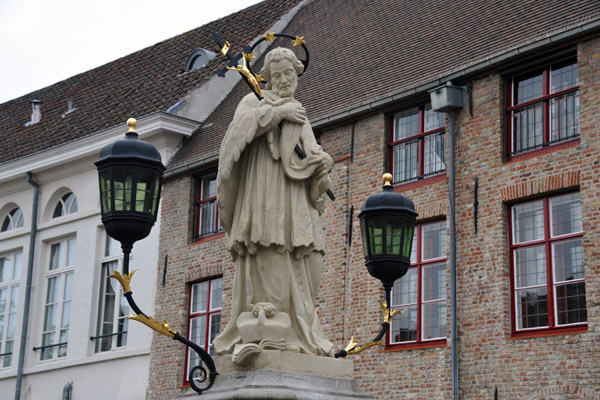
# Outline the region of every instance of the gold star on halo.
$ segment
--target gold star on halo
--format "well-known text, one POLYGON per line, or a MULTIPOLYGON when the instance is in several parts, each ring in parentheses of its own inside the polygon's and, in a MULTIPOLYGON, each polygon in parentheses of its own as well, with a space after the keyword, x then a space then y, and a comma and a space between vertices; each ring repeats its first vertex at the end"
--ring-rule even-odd
POLYGON ((260 74, 256 74, 254 75, 258 83, 265 82, 265 81, 260 74))
POLYGON ((305 42, 304 37, 298 37, 298 35, 294 41, 293 39, 293 45, 294 47, 303 45, 305 42))
POLYGON ((245 62, 249 62, 256 58, 253 54, 254 53, 250 53, 246 54, 247 53, 242 53, 244 58, 247 61, 245 62))
POLYGON ((267 32, 263 37, 268 41, 272 43, 275 39, 275 33, 271 32, 267 32))

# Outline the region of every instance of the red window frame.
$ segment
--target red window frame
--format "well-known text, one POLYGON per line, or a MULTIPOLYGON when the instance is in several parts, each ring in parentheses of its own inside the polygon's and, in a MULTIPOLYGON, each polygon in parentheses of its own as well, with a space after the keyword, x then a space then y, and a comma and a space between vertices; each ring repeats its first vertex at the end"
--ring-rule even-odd
MULTIPOLYGON (((578 82, 578 64, 575 56, 570 56, 553 62, 542 67, 515 74, 506 80, 506 106, 505 110, 507 154, 510 159, 519 155, 541 149, 555 144, 573 140, 578 140, 580 135, 579 114, 579 85, 562 88, 556 92, 552 92, 551 81, 552 71, 558 71, 560 67, 575 65, 577 75, 576 82, 578 82), (542 138, 541 142, 528 145, 524 147, 515 145, 516 138, 513 134, 517 115, 539 104, 541 108, 541 114, 542 138), (553 119, 552 102, 562 97, 566 98, 572 94, 577 107, 574 113, 577 120, 574 126, 576 134, 568 134, 553 140, 551 136, 553 119), (542 90, 540 95, 534 98, 529 98, 520 103, 516 103, 515 94, 515 85, 527 77, 535 77, 541 74, 542 90)), ((528 131, 521 136, 521 141, 535 141, 535 127, 532 132, 528 131)))
MULTIPOLYGON (((196 191, 195 214, 195 238, 201 238, 221 232, 223 229, 219 221, 216 192, 216 172, 204 175, 197 178, 196 191), (211 219, 210 224, 210 229, 206 229, 203 225, 203 212, 208 209, 213 214, 208 216, 211 219), (214 191, 205 194, 205 183, 208 181, 214 181, 214 191)), ((211 185, 209 182, 209 188, 211 185)))
POLYGON ((448 304, 447 293, 447 239, 446 220, 437 220, 432 222, 417 224, 413 241, 411 260, 411 266, 406 275, 396 281, 392 290, 391 309, 403 308, 403 313, 395 316, 392 320, 386 339, 386 348, 391 349, 405 349, 446 345, 446 332, 444 328, 444 336, 438 336, 430 338, 424 338, 424 305, 444 302, 444 326, 447 326, 446 316, 448 304), (424 299, 424 280, 424 268, 443 265, 444 292, 441 296, 434 299, 424 299), (423 227, 442 224, 444 229, 437 231, 444 234, 439 244, 444 246, 438 249, 440 257, 424 258, 423 240, 423 227), (414 339, 392 341, 396 325, 401 323, 402 318, 410 317, 410 306, 416 311, 416 331, 414 339), (403 284, 411 285, 407 281, 414 277, 416 272, 416 300, 402 303, 402 294, 401 289, 403 284))
MULTIPOLYGON (((222 298, 214 299, 217 303, 218 307, 213 307, 213 297, 222 294, 223 277, 219 277, 212 279, 194 283, 190 285, 189 291, 188 314, 188 325, 187 336, 188 340, 194 341, 192 334, 193 320, 203 318, 205 319, 204 334, 204 339, 203 343, 195 343, 214 356, 212 348, 212 337, 215 337, 220 331, 220 318, 222 311, 222 298), (199 310, 193 310, 194 292, 194 287, 200 287, 206 284, 206 308, 199 310), (219 332, 215 332, 211 331, 212 319, 215 316, 219 316, 219 332), (213 294, 213 289, 217 290, 213 294)), ((184 384, 189 384, 188 375, 191 366, 189 364, 190 356, 197 357, 193 349, 188 348, 186 352, 184 374, 184 384)))
MULTIPOLYGON (((553 235, 552 228, 551 201, 558 198, 580 192, 570 192, 512 204, 509 208, 509 239, 511 302, 511 324, 513 337, 546 334, 553 332, 561 332, 568 333, 587 328, 587 310, 584 308, 586 321, 571 323, 557 323, 558 316, 556 288, 565 287, 569 285, 583 283, 583 300, 585 305, 585 277, 555 282, 555 267, 553 259, 553 246, 574 241, 578 239, 583 240, 583 230, 565 234, 553 235), (515 243, 515 207, 542 202, 543 222, 543 237, 515 243), (545 277, 541 283, 521 285, 517 288, 517 275, 516 262, 517 252, 521 250, 534 249, 544 247, 545 277), (529 324, 527 319, 530 315, 527 306, 534 303, 521 304, 521 326, 519 326, 518 315, 519 307, 518 292, 534 289, 546 289, 546 312, 547 324, 543 326, 524 326, 529 324)), ((545 314, 532 314, 531 316, 539 315, 543 316, 545 314)), ((581 246, 581 253, 583 253, 583 242, 581 246)), ((567 302, 568 296, 562 301, 567 302)), ((581 208, 581 200, 578 204, 581 208)), ((530 274, 529 270, 526 275, 530 274)))
POLYGON ((424 179, 445 173, 446 169, 445 160, 445 115, 442 113, 437 113, 431 110, 431 104, 427 103, 421 106, 405 109, 397 112, 389 117, 389 132, 388 153, 389 167, 394 177, 394 185, 402 184, 424 179), (395 167, 395 162, 394 153, 396 148, 400 146, 410 146, 411 142, 416 143, 417 152, 416 159, 416 174, 407 178, 401 177, 395 167), (435 169, 431 172, 425 173, 426 140, 432 139, 437 135, 441 137, 441 143, 442 167, 435 169), (410 112, 418 109, 418 127, 415 134, 396 140, 397 119, 404 113, 410 112), (441 126, 426 131, 426 116, 427 112, 433 112, 432 116, 443 119, 441 126))

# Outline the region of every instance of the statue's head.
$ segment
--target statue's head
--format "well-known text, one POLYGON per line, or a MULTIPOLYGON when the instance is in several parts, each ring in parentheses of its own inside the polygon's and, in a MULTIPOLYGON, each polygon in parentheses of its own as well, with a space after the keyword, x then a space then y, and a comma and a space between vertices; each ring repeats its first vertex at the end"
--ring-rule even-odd
POLYGON ((297 58, 292 50, 286 48, 278 47, 267 54, 264 65, 260 73, 263 78, 268 81, 265 89, 271 90, 281 97, 292 97, 297 87, 297 76, 304 71, 304 66, 297 58))

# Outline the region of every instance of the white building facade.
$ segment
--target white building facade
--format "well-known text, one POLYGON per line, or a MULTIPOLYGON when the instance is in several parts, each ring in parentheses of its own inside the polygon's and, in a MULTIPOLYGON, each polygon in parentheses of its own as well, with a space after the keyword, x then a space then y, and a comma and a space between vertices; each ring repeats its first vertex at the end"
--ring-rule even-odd
MULTIPOLYGON (((148 381, 149 359, 152 331, 145 326, 126 318, 131 313, 118 283, 105 277, 114 270, 121 268, 122 255, 119 244, 107 236, 101 224, 97 172, 94 164, 103 145, 123 138, 128 128, 123 124, 69 143, 0 165, 0 399, 19 398, 23 400, 74 399, 145 399, 148 381), (29 273, 31 285, 27 291, 29 273)), ((158 271, 162 271, 163 264, 158 258, 159 225, 158 221, 149 236, 134 245, 130 268, 140 270, 131 281, 136 302, 145 313, 153 316, 158 271)), ((199 127, 198 122, 161 112, 139 118, 137 131, 140 137, 156 146, 166 164, 182 140, 199 127)))

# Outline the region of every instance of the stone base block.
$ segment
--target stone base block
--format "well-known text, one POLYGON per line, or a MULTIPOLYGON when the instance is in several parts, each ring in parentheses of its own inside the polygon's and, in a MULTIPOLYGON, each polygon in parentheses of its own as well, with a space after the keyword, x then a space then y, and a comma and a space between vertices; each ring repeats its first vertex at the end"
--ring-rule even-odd
MULTIPOLYGON (((357 383, 352 378, 353 364, 352 360, 345 360, 294 353, 283 351, 268 350, 264 351, 245 365, 232 364, 230 356, 217 357, 215 360, 219 374, 212 387, 201 395, 200 400, 246 399, 312 400, 374 399, 360 391, 357 383)), ((199 396, 192 391, 179 398, 190 398, 199 396)))

